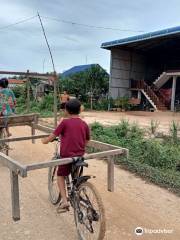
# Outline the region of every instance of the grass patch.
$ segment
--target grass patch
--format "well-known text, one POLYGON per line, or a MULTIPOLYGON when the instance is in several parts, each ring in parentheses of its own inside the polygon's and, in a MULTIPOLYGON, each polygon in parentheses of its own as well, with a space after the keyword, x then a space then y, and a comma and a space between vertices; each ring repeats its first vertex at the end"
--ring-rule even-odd
POLYGON ((167 140, 159 141, 155 139, 144 139, 144 134, 143 130, 139 128, 137 124, 129 124, 129 122, 122 120, 119 125, 110 127, 103 127, 101 124, 97 123, 92 124, 91 127, 92 135, 93 139, 115 145, 123 147, 129 149, 129 158, 116 158, 116 164, 120 164, 123 168, 127 169, 136 174, 149 181, 159 185, 159 186, 167 188, 176 193, 180 196, 180 172, 175 169, 180 162, 180 145, 177 138, 174 142, 173 136, 167 140))

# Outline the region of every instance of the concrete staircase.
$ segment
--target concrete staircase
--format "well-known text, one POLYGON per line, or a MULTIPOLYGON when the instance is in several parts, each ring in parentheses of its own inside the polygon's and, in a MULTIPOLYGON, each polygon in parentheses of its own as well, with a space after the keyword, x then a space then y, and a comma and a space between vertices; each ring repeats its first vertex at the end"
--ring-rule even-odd
POLYGON ((157 95, 151 87, 147 85, 148 84, 144 82, 146 81, 140 80, 142 81, 138 81, 138 86, 137 86, 138 88, 143 94, 155 110, 167 110, 167 108, 164 101, 163 102, 163 97, 158 97, 157 95))
POLYGON ((167 73, 168 72, 164 72, 153 82, 155 83, 153 83, 156 88, 158 89, 162 87, 172 76, 167 73))
POLYGON ((146 98, 155 110, 158 110, 156 105, 155 104, 146 92, 142 89, 141 90, 141 91, 146 98))

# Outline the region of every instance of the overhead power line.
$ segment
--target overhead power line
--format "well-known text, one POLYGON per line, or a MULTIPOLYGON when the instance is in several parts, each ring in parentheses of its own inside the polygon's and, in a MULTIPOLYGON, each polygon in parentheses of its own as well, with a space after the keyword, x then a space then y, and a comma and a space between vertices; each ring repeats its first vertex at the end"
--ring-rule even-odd
MULTIPOLYGON (((40 16, 41 18, 48 19, 54 21, 63 23, 68 24, 80 26, 84 27, 97 29, 104 30, 109 30, 125 32, 145 32, 142 30, 124 29, 120 28, 107 27, 91 25, 80 23, 69 21, 62 19, 56 18, 45 16, 40 16)), ((0 26, 0 30, 7 29, 5 28, 13 27, 13 26, 27 22, 39 16, 37 15, 27 18, 21 20, 11 24, 1 27, 0 26)))
POLYGON ((55 21, 68 24, 81 26, 91 28, 106 30, 112 30, 116 31, 129 32, 145 32, 142 30, 138 30, 126 29, 114 28, 110 27, 106 27, 91 25, 85 24, 74 22, 69 21, 57 18, 54 18, 45 16, 41 16, 42 18, 47 19, 54 21, 55 21))
POLYGON ((37 15, 31 17, 24 19, 23 19, 14 23, 7 25, 3 27, 0 27, 0 31, 1 30, 14 26, 19 24, 24 23, 33 19, 37 17, 37 15))

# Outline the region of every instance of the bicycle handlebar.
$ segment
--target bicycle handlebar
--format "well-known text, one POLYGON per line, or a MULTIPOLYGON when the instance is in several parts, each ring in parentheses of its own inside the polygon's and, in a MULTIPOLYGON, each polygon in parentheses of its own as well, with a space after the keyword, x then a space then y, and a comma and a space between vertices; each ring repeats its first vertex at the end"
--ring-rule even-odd
POLYGON ((60 142, 60 138, 58 137, 57 137, 50 142, 60 142))

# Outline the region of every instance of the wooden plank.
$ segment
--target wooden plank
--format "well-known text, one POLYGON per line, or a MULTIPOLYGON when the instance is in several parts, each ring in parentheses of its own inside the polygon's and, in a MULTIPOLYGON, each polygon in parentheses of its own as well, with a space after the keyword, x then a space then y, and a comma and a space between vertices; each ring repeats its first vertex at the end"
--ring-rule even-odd
POLYGON ((114 160, 113 156, 109 156, 107 162, 108 162, 107 169, 107 179, 108 191, 113 192, 114 192, 114 160))
MULTIPOLYGON (((47 168, 53 166, 59 165, 63 165, 71 163, 74 160, 71 158, 64 158, 60 159, 54 160, 53 161, 37 163, 31 164, 26 166, 27 171, 35 170, 38 169, 47 168)), ((124 151, 121 149, 115 149, 113 150, 105 151, 97 153, 88 154, 85 156, 84 157, 85 160, 100 158, 108 157, 111 156, 120 155, 124 154, 124 151)))
POLYGON ((0 161, 3 165, 7 167, 12 171, 18 174, 20 174, 21 177, 27 177, 27 173, 26 166, 24 166, 19 163, 13 159, 0 152, 0 161))
POLYGON ((38 124, 35 124, 35 128, 41 131, 43 131, 47 133, 51 133, 55 130, 54 129, 49 127, 38 124))
MULTIPOLYGON (((55 75, 53 74, 38 73, 36 72, 30 72, 29 71, 28 76, 32 78, 45 77, 50 78, 48 77, 52 77, 55 75)), ((20 75, 27 76, 27 72, 23 72, 11 71, 0 71, 0 74, 6 74, 10 75, 8 74, 13 75, 20 75)))
POLYGON ((37 135, 31 136, 20 137, 8 138, 0 139, 0 143, 9 142, 24 141, 28 140, 39 139, 49 136, 49 134, 41 134, 37 135))
MULTIPOLYGON (((88 146, 91 147, 92 147, 99 150, 104 150, 102 151, 106 150, 121 149, 123 151, 124 155, 126 155, 128 151, 128 149, 119 147, 117 146, 105 143, 94 140, 91 140, 88 142, 88 146)), ((42 131, 49 133, 51 133, 55 130, 52 128, 48 127, 38 124, 34 126, 39 130, 42 131)))
MULTIPOLYGON (((8 123, 9 128, 10 127, 23 126, 31 126, 31 122, 23 122, 21 123, 8 123)), ((4 127, 4 125, 0 125, 0 127, 4 127)))
POLYGON ((107 150, 120 149, 124 151, 125 153, 127 149, 126 148, 122 148, 117 146, 106 143, 100 142, 95 140, 91 140, 88 142, 88 146, 91 147, 95 148, 96 149, 103 150, 107 150))
POLYGON ((10 170, 11 187, 11 192, 12 208, 12 216, 14 221, 16 221, 20 220, 20 211, 19 194, 19 189, 18 174, 13 171, 10 170))
POLYGON ((32 123, 34 120, 35 115, 38 119, 39 115, 38 113, 33 113, 33 114, 17 115, 13 115, 6 117, 8 118, 4 117, 0 117, 0 127, 3 126, 4 126, 4 122, 7 118, 8 121, 8 124, 12 126, 13 124, 26 123, 32 123))

